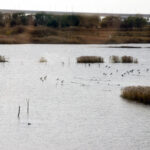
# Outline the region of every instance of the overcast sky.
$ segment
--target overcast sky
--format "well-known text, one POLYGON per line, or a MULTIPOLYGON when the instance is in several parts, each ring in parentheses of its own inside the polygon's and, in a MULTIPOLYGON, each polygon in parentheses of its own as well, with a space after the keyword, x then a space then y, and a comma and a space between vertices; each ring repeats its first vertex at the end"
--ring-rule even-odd
POLYGON ((117 13, 146 13, 150 14, 150 0, 1 0, 0 7, 0 9, 14 9, 33 10, 39 10, 58 11, 71 11, 76 12, 74 11, 83 12, 98 12, 117 13))

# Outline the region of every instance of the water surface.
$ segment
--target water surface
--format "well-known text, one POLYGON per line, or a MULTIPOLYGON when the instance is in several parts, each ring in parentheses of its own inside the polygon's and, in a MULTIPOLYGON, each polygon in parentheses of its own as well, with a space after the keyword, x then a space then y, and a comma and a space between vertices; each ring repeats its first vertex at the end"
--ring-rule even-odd
POLYGON ((150 85, 150 71, 146 71, 150 66, 150 44, 132 44, 129 46, 141 46, 141 49, 113 48, 107 48, 115 45, 42 45, 0 45, 0 55, 4 55, 9 59, 9 63, 0 64, 0 149, 5 150, 61 150, 125 150, 130 149, 135 150, 140 149, 145 150, 149 150, 150 144, 150 107, 140 104, 129 102, 120 98, 121 88, 131 85, 150 85), (88 55, 101 56, 105 58, 105 64, 94 64, 88 65, 76 64, 76 56, 88 55), (116 55, 120 56, 125 55, 133 56, 139 60, 139 64, 113 64, 109 63, 109 56, 116 55), (26 99, 30 99, 30 111, 27 116, 27 108, 26 99), (39 63, 40 57, 45 57, 48 63, 39 63), (17 118, 18 106, 21 106, 21 110, 20 119, 17 118), (134 69, 134 72, 128 74, 125 72, 134 69), (44 82, 39 79, 48 76, 44 82), (126 74, 122 77, 122 73, 126 74), (31 123, 30 127, 27 123, 31 123))

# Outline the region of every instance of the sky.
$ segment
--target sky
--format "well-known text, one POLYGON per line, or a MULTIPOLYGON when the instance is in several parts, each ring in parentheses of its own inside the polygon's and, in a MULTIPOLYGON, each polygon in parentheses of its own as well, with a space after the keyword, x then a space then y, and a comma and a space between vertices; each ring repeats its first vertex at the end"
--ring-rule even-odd
POLYGON ((59 11, 78 12, 92 12, 111 13, 127 13, 142 14, 140 13, 146 14, 150 14, 150 0, 0 0, 1 1, 0 5, 0 9, 11 9, 28 10, 55 11, 59 11))

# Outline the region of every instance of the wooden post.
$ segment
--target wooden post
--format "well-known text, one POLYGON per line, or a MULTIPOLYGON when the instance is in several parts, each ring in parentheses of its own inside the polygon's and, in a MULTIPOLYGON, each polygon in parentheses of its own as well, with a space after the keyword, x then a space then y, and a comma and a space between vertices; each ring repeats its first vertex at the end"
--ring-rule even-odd
POLYGON ((29 114, 29 99, 25 100, 27 101, 27 114, 29 114))
POLYGON ((19 105, 18 112, 18 120, 20 117, 20 111, 21 107, 19 105))

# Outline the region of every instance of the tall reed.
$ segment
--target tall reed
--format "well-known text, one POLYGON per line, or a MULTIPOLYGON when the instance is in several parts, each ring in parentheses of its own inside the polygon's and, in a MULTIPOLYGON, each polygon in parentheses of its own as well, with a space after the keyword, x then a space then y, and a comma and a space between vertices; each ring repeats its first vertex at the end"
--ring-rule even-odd
POLYGON ((122 89, 121 97, 125 98, 126 99, 135 101, 140 102, 146 104, 150 104, 150 86, 131 86, 127 87, 124 87, 126 88, 122 89))
POLYGON ((100 57, 96 56, 82 56, 77 58, 77 63, 104 63, 104 61, 103 57, 98 56, 100 57))

